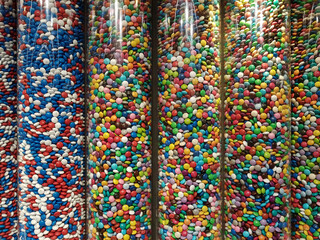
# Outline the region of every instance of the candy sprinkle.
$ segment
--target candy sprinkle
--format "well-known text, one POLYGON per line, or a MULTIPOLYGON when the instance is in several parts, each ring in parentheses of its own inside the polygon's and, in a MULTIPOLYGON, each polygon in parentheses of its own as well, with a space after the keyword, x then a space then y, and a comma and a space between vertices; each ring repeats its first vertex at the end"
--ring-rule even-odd
POLYGON ((292 239, 306 239, 308 240, 319 239, 320 233, 320 170, 319 166, 320 162, 320 98, 319 100, 320 92, 320 1, 308 0, 291 0, 291 69, 292 91, 292 138, 291 142, 292 148, 291 172, 292 192, 292 239))
POLYGON ((17 62, 16 55, 16 26, 16 1, 10 0, 0 0, 0 239, 8 240, 17 239, 17 153, 17 111, 16 107, 17 103, 17 93, 16 66, 17 62))
POLYGON ((84 38, 82 20, 84 6, 82 0, 20 0, 19 8, 18 45, 18 109, 19 127, 18 136, 19 152, 18 156, 19 166, 19 216, 20 240, 27 240, 36 239, 43 240, 66 239, 79 240, 84 238, 84 220, 85 215, 84 206, 84 129, 84 67, 83 40, 84 38))
POLYGON ((88 176, 89 196, 88 233, 90 240, 146 240, 150 239, 151 231, 150 223, 151 219, 151 186, 150 182, 151 166, 151 83, 150 67, 151 47, 150 25, 151 9, 149 0, 108 0, 102 1, 90 0, 89 11, 89 110, 88 114, 89 122, 89 145, 88 176))
POLYGON ((159 61, 159 95, 160 117, 159 132, 160 136, 159 157, 159 195, 160 239, 167 240, 178 239, 199 240, 220 239, 220 218, 221 214, 219 185, 220 181, 220 131, 219 110, 220 94, 219 83, 220 79, 219 24, 219 0, 160 0, 158 5, 159 17, 158 39, 159 43, 158 57, 159 61))
POLYGON ((289 239, 290 233, 289 210, 290 176, 289 162, 290 156, 290 112, 289 49, 289 5, 287 0, 226 0, 225 22, 226 46, 225 53, 226 85, 226 178, 225 182, 226 196, 226 238, 235 240, 242 239, 252 240, 283 239, 289 239))

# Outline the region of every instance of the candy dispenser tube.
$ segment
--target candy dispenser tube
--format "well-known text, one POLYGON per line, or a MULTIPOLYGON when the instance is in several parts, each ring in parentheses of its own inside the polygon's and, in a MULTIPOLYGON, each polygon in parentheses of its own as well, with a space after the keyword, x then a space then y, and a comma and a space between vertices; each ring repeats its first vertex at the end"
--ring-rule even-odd
POLYGON ((291 195, 292 199, 292 239, 319 239, 320 231, 320 209, 319 205, 320 197, 320 174, 319 169, 320 157, 320 113, 319 109, 320 81, 320 25, 319 21, 320 17, 320 1, 305 1, 291 0, 291 55, 292 113, 292 137, 291 141, 292 153, 291 165, 292 167, 291 173, 292 191, 291 195))
POLYGON ((150 0, 126 0, 122 1, 116 0, 97 1, 91 0, 89 6, 89 36, 88 53, 89 107, 88 111, 89 127, 88 133, 89 147, 88 170, 88 240, 109 239, 113 240, 120 239, 150 239, 151 233, 151 185, 150 180, 151 174, 151 48, 150 24, 151 9, 150 0))
POLYGON ((220 123, 219 118, 220 90, 219 86, 220 78, 220 56, 219 1, 195 0, 180 0, 176 1, 160 0, 157 5, 159 14, 158 21, 158 54, 159 68, 158 72, 159 98, 159 112, 160 116, 159 131, 159 239, 220 239, 221 222, 220 167, 220 123))
POLYGON ((0 239, 9 240, 17 238, 17 218, 17 166, 18 168, 17 159, 17 107, 16 109, 17 99, 16 95, 17 91, 17 81, 16 66, 17 62, 16 51, 16 42, 17 38, 16 29, 16 1, 10 0, 1 0, 0 3, 0 155, 0 239))
POLYGON ((226 239, 290 239, 289 199, 290 195, 290 170, 289 166, 290 152, 290 70, 289 59, 290 55, 289 2, 285 0, 272 0, 268 1, 254 0, 226 0, 225 19, 225 31, 226 37, 225 52, 226 60, 225 64, 226 98, 226 170, 226 174, 224 182, 226 191, 226 239))
POLYGON ((19 150, 18 154, 19 212, 19 239, 25 240, 36 239, 83 239, 84 235, 85 212, 84 207, 84 127, 84 84, 83 23, 83 2, 79 0, 68 1, 64 0, 20 0, 18 6, 18 142, 19 150))

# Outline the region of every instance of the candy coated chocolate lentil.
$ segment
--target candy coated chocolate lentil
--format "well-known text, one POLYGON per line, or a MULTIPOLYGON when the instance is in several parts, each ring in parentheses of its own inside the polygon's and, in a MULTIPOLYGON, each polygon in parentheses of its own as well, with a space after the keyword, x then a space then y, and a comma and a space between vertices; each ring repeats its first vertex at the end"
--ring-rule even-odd
POLYGON ((19 239, 24 240, 38 239, 43 240, 66 239, 79 240, 84 238, 84 168, 84 82, 83 65, 84 61, 83 46, 83 0, 20 0, 18 12, 18 112, 19 125, 18 136, 19 151, 18 155, 19 169, 19 239))
POLYGON ((151 187, 150 183, 151 165, 151 105, 150 96, 151 81, 150 68, 151 46, 150 25, 151 9, 149 0, 109 0, 99 1, 91 0, 89 7, 90 12, 89 19, 89 108, 88 112, 89 124, 88 138, 89 142, 88 177, 89 196, 88 233, 90 240, 131 240, 150 239, 151 229, 150 223, 151 217, 151 187))
POLYGON ((159 211, 160 223, 159 238, 165 240, 178 239, 199 240, 220 239, 220 201, 221 197, 219 188, 220 178, 220 129, 219 113, 220 93, 219 84, 220 80, 219 25, 219 0, 160 0, 158 6, 159 14, 158 25, 159 23, 158 33, 159 49, 158 53, 159 65, 159 71, 158 75, 160 116, 159 133, 160 137, 159 156, 159 211))
POLYGON ((226 73, 225 79, 226 83, 226 174, 225 184, 226 194, 226 239, 235 239, 262 240, 267 239, 289 239, 289 231, 290 227, 289 214, 290 172, 289 166, 290 152, 290 112, 289 49, 289 6, 287 0, 227 0, 225 9, 226 59, 225 65, 226 73))
POLYGON ((17 111, 16 107, 17 103, 16 57, 16 26, 16 1, 12 0, 0 0, 0 239, 9 240, 17 238, 17 153, 17 120, 17 111))
POLYGON ((292 135, 291 139, 292 153, 291 167, 292 199, 292 239, 320 239, 320 208, 319 204, 320 200, 320 148, 319 144, 320 138, 320 98, 319 100, 320 92, 320 1, 306 0, 308 1, 292 0, 291 5, 291 70, 292 92, 292 119, 291 123, 292 135))

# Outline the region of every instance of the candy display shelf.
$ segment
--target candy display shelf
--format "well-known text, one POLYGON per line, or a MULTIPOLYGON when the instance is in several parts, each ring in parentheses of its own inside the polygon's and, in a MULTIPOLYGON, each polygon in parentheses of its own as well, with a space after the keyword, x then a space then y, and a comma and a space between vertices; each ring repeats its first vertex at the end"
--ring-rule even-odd
POLYGON ((40 0, 0 0, 0 239, 9 240, 224 240, 316 240, 320 237, 320 0, 315 0, 40 0))

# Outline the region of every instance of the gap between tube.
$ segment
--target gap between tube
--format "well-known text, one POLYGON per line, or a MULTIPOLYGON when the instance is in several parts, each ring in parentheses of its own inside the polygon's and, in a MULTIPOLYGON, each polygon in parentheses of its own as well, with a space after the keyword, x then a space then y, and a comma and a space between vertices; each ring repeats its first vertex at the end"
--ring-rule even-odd
POLYGON ((158 148, 159 144, 158 131, 159 118, 158 107, 158 27, 157 29, 158 15, 157 11, 158 5, 158 0, 151 0, 151 36, 152 40, 151 45, 152 51, 151 64, 151 78, 152 76, 151 85, 151 112, 152 116, 151 133, 152 140, 151 145, 152 153, 151 162, 152 166, 151 181, 151 240, 158 240, 158 178, 159 174, 158 163, 158 148))

